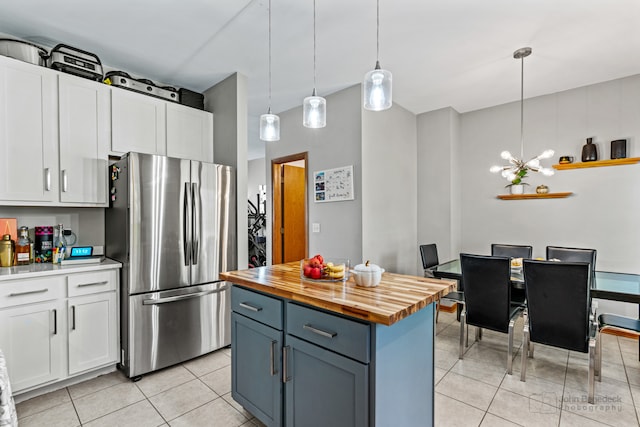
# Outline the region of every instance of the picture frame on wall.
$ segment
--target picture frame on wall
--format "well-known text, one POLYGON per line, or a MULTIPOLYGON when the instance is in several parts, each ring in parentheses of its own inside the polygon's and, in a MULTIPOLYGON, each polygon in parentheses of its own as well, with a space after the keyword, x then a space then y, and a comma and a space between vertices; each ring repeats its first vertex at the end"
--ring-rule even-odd
POLYGON ((314 172, 314 199, 316 203, 325 202, 334 202, 339 201, 354 200, 353 169, 353 165, 350 165, 341 167, 314 172))

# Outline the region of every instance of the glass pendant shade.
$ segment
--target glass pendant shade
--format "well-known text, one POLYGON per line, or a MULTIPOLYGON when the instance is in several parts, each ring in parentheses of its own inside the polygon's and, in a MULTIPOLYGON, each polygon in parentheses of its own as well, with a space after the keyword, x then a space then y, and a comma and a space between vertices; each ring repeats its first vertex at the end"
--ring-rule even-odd
POLYGON ((308 128, 322 128, 326 126, 326 99, 315 95, 315 90, 313 95, 305 98, 303 102, 303 125, 308 128))
POLYGON ((373 111, 382 111, 390 108, 392 104, 392 75, 389 71, 381 69, 378 61, 374 70, 370 71, 365 75, 364 84, 364 108, 373 111))
POLYGON ((260 116, 260 139, 264 141, 278 141, 280 138, 280 121, 279 116, 269 113, 260 116))

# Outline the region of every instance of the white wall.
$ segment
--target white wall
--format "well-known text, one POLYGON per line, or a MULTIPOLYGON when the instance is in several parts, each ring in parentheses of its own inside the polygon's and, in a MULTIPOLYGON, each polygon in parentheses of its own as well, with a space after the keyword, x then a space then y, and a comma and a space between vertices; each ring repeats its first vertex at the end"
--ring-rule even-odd
POLYGON ((327 127, 319 129, 309 129, 302 126, 302 107, 297 107, 279 114, 281 123, 281 140, 276 142, 265 142, 267 195, 267 263, 271 265, 271 223, 272 215, 271 160, 299 153, 308 152, 307 189, 309 234, 308 243, 310 254, 320 253, 329 257, 349 258, 352 263, 362 260, 361 235, 362 196, 361 185, 361 127, 360 86, 358 85, 327 96, 327 127), (323 203, 315 203, 313 199, 314 184, 312 177, 314 171, 335 168, 348 165, 354 165, 354 184, 355 200, 323 203), (311 233, 311 223, 321 223, 321 233, 311 233))
MULTIPOLYGON (((505 201, 497 199, 495 195, 507 192, 505 179, 489 172, 490 165, 503 164, 499 153, 506 149, 518 155, 520 148, 520 122, 519 101, 460 115, 460 142, 459 165, 453 168, 453 176, 460 180, 461 244, 460 251, 489 254, 491 242, 534 245, 534 257, 544 257, 546 245, 597 248, 597 269, 635 273, 640 273, 640 222, 637 214, 640 210, 640 165, 594 168, 559 171, 551 178, 536 173, 529 177, 527 192, 534 192, 537 185, 544 183, 554 192, 572 191, 574 196, 564 199, 505 201)), ((636 146, 640 132, 640 76, 633 76, 562 92, 525 100, 524 126, 525 158, 531 157, 550 147, 556 151, 554 158, 543 162, 548 167, 562 155, 572 155, 580 162, 581 148, 588 136, 598 143, 599 159, 609 159, 610 140, 627 138, 627 157, 640 156, 640 149, 636 146)), ((447 125, 444 115, 439 122, 431 125, 434 133, 426 126, 438 112, 419 116, 419 147, 429 147, 447 125)), ((633 316, 637 315, 637 306, 601 301, 600 312, 609 309, 633 316)), ((423 209, 433 203, 423 198, 431 196, 421 191, 419 205, 423 209)), ((447 165, 443 163, 436 167, 445 180, 447 165)), ((431 184, 441 187, 437 177, 430 176, 431 184)), ((433 161, 427 164, 419 163, 420 168, 435 166, 433 161)), ((421 169, 420 176, 434 175, 421 169)), ((453 217, 458 209, 451 209, 453 217)), ((445 146, 437 152, 447 151, 445 146)))
POLYGON ((362 243, 363 261, 368 259, 391 272, 406 274, 416 274, 417 268, 416 247, 417 225, 417 166, 416 157, 417 143, 416 116, 396 103, 388 110, 381 112, 374 112, 363 110, 362 119, 362 243))
POLYGON ((266 178, 265 159, 263 158, 248 161, 248 165, 247 186, 247 198, 253 202, 254 204, 257 203, 258 186, 262 185, 266 185, 266 178))

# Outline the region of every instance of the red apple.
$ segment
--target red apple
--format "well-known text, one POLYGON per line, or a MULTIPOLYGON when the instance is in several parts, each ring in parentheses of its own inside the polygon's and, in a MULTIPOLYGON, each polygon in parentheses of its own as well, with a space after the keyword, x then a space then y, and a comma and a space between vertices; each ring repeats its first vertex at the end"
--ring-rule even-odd
POLYGON ((319 267, 315 267, 311 269, 311 278, 316 280, 321 279, 322 275, 322 271, 319 267))
POLYGON ((314 258, 316 258, 319 262, 321 264, 325 263, 324 262, 324 258, 319 254, 315 255, 314 258))
POLYGON ((309 264, 305 264, 303 270, 303 275, 306 277, 311 277, 311 272, 312 268, 309 264))

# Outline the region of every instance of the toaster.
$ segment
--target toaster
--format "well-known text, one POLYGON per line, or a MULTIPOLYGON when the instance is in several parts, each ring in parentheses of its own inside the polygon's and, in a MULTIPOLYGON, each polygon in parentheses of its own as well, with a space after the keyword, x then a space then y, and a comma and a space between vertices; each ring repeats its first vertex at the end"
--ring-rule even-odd
POLYGON ((63 44, 59 44, 51 50, 49 59, 50 68, 63 72, 96 81, 102 81, 103 77, 103 69, 100 60, 96 55, 86 51, 63 44))

